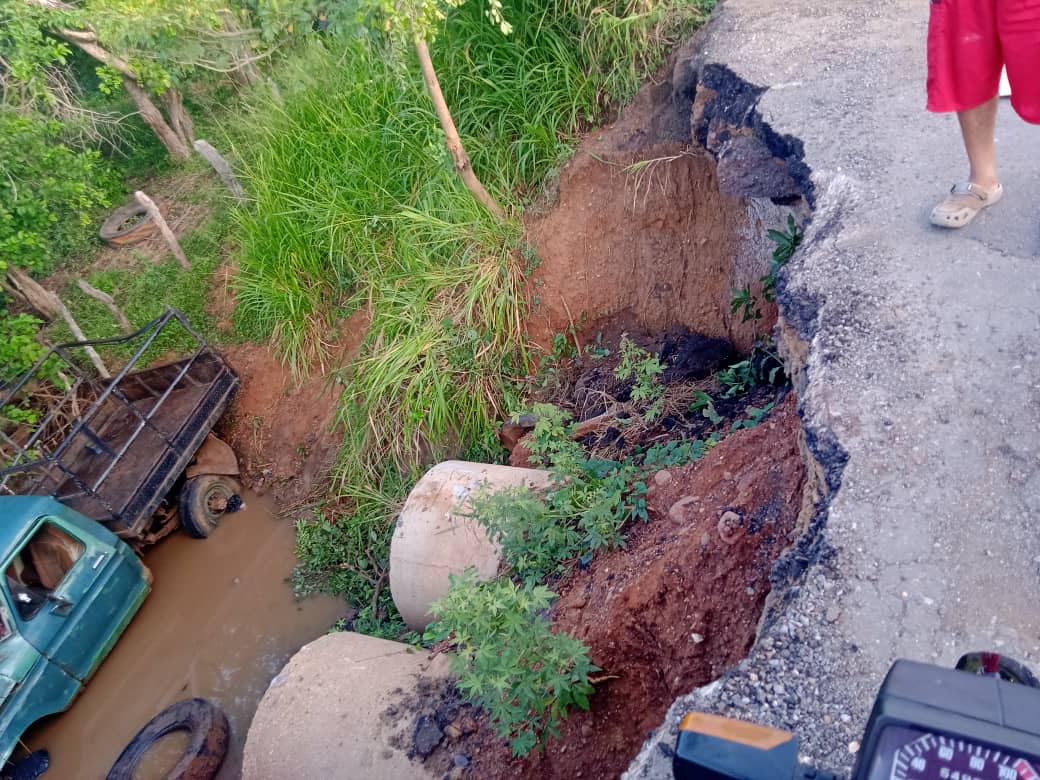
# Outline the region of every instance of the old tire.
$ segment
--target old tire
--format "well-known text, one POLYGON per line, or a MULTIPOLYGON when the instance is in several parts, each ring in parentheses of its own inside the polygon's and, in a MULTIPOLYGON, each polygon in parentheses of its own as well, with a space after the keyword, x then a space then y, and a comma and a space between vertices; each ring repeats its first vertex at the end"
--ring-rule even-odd
POLYGON ((177 731, 189 731, 191 738, 188 748, 176 765, 166 776, 165 780, 209 780, 215 776, 226 755, 229 739, 229 725, 225 713, 214 703, 206 699, 194 698, 179 701, 161 712, 141 729, 123 751, 107 775, 107 780, 133 780, 136 769, 148 751, 160 738, 177 731))
POLYGON ((147 214, 145 208, 136 202, 132 201, 114 211, 102 225, 99 231, 100 238, 110 245, 117 246, 123 246, 138 243, 156 234, 159 230, 151 218, 147 214), (126 221, 137 216, 142 217, 138 222, 126 227, 122 227, 126 221))
POLYGON ((227 476, 209 474, 194 477, 186 481, 179 495, 179 515, 181 527, 191 536, 197 538, 207 538, 217 527, 227 511, 226 503, 240 492, 236 482, 227 476))

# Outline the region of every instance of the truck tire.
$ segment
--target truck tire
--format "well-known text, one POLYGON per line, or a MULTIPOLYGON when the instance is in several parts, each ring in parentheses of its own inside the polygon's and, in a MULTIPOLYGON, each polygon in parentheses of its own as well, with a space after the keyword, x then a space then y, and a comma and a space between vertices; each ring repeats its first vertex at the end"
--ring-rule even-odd
POLYGON ((177 731, 188 731, 192 737, 185 753, 172 770, 166 775, 165 780, 210 780, 216 775, 227 753, 229 738, 229 725, 225 713, 212 701, 200 697, 179 701, 161 712, 141 729, 126 747, 108 773, 107 780, 133 780, 137 768, 147 752, 160 738, 177 731))
POLYGON ((140 204, 133 201, 113 211, 99 230, 99 237, 111 246, 122 246, 136 244, 158 233, 158 227, 140 204), (136 217, 141 217, 137 221, 128 225, 124 224, 136 217))
POLYGON ((195 476, 186 481, 179 495, 179 514, 181 527, 191 536, 197 538, 207 538, 218 526, 224 515, 241 505, 241 501, 238 497, 239 488, 236 482, 227 476, 210 474, 195 476))

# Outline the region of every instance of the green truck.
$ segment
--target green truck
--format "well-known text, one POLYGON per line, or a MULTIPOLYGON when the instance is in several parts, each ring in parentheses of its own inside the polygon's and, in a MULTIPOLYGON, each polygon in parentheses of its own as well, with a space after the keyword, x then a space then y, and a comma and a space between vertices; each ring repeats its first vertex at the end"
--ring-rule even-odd
POLYGON ((118 640, 152 588, 152 576, 137 554, 178 527, 195 537, 207 537, 225 514, 238 506, 237 462, 229 446, 211 432, 236 391, 240 380, 226 360, 193 330, 182 313, 170 308, 157 319, 128 336, 54 346, 27 374, 0 389, 0 586, 0 764, 10 756, 23 732, 39 719, 68 708, 118 640), (189 358, 137 369, 177 327, 191 335, 195 348, 189 358), (114 376, 87 351, 115 342, 133 345, 133 355, 114 376))

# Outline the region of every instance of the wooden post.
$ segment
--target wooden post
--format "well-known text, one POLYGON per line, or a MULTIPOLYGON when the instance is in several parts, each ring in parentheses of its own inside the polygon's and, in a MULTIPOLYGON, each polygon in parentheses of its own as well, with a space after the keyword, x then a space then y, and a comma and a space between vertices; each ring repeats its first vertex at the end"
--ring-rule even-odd
POLYGON ((193 145, 196 151, 207 160, 218 174, 225 185, 234 197, 241 200, 245 197, 244 189, 234 174, 229 163, 213 146, 203 139, 197 139, 193 145))
POLYGON ((159 229, 169 248, 185 270, 190 270, 192 266, 179 244, 175 235, 161 214, 154 201, 141 191, 135 191, 135 197, 137 201, 147 212, 159 229))
POLYGON ((133 328, 128 319, 115 302, 112 296, 92 286, 85 279, 80 278, 77 283, 80 288, 85 294, 102 302, 110 311, 117 320, 122 330, 125 334, 132 332, 133 328))

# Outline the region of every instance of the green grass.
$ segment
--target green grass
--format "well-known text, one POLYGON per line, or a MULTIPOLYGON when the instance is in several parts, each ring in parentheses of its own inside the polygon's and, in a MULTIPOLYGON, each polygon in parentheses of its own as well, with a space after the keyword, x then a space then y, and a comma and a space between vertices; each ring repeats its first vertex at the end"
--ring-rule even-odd
MULTIPOLYGON (((208 340, 219 337, 207 308, 214 272, 221 261, 222 245, 229 228, 227 212, 218 210, 194 231, 182 238, 181 245, 192 264, 191 270, 184 270, 171 255, 157 263, 140 254, 132 255, 133 263, 127 267, 88 272, 84 277, 91 285, 111 295, 135 329, 143 326, 161 314, 167 305, 183 310, 190 324, 208 340)), ((116 320, 104 304, 84 294, 74 281, 70 281, 61 297, 88 338, 104 338, 123 335, 116 320)), ((194 338, 180 327, 171 324, 155 341, 144 356, 144 363, 194 348, 194 338)), ((101 347, 99 351, 109 368, 114 369, 133 354, 140 342, 101 347)), ((47 340, 57 343, 74 340, 64 321, 55 321, 46 331, 47 340)))

